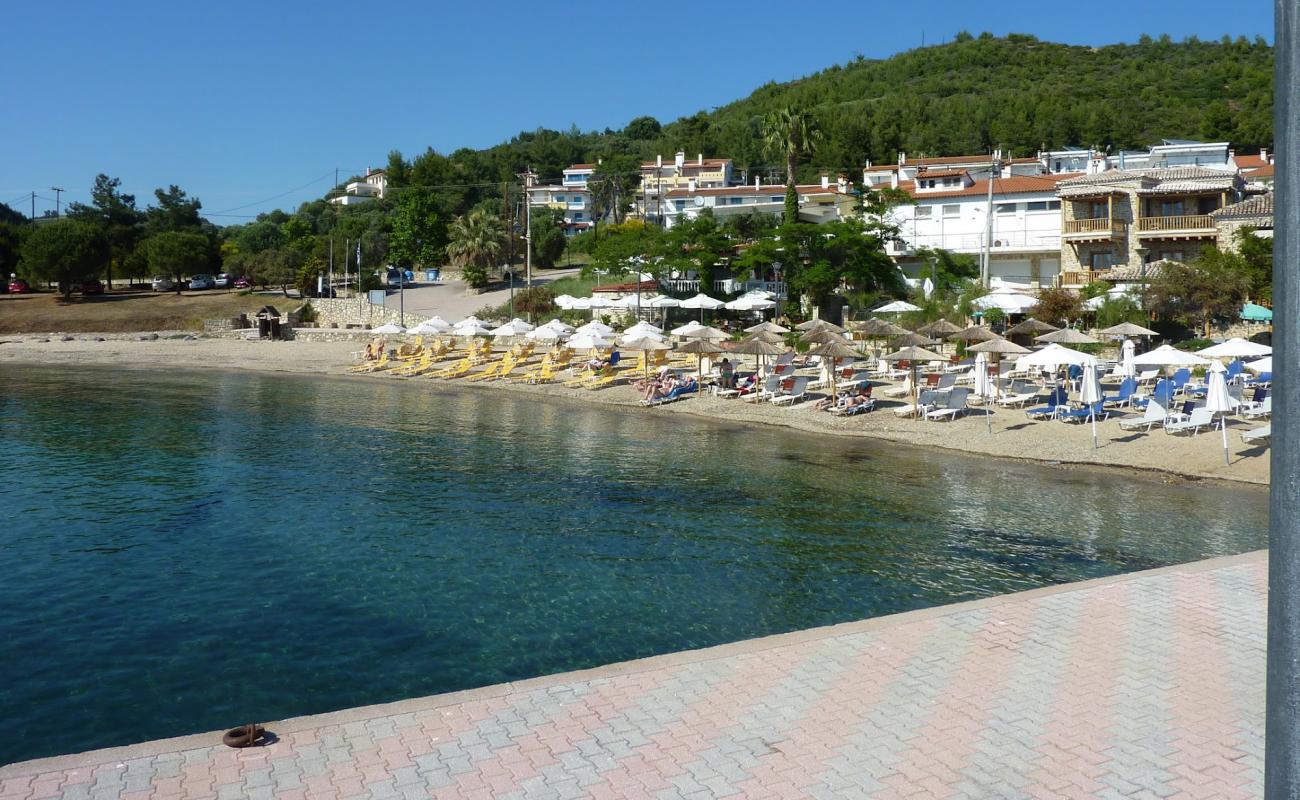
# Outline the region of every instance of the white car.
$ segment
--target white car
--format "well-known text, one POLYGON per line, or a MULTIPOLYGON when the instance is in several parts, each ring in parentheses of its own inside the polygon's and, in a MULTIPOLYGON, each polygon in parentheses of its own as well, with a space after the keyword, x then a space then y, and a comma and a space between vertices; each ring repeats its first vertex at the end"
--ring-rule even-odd
POLYGON ((215 279, 215 288, 220 289, 227 289, 232 287, 234 279, 229 273, 219 273, 215 279))
POLYGON ((169 291, 175 288, 175 285, 171 278, 164 276, 155 276, 152 281, 152 291, 169 291))

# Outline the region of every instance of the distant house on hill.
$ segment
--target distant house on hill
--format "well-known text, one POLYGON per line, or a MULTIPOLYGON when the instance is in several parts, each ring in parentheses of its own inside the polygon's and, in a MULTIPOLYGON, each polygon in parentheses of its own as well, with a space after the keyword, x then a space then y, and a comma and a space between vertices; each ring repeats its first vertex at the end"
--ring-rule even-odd
POLYGON ((363 180, 349 182, 345 187, 343 193, 330 199, 331 203, 345 206, 361 204, 377 198, 384 198, 387 188, 387 180, 385 170, 368 168, 363 180))

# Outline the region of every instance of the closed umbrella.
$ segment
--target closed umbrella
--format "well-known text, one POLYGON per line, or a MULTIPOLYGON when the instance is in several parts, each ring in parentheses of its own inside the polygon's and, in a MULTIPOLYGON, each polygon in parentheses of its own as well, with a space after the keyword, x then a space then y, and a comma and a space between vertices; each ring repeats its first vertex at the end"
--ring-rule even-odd
POLYGON ((1095 408, 1095 404, 1101 402, 1102 398, 1101 388, 1097 377, 1096 361, 1083 364, 1080 401, 1089 408, 1089 418, 1092 428, 1093 449, 1097 449, 1097 434, 1095 408))
MULTIPOLYGON (((995 404, 999 390, 998 382, 1000 378, 1000 360, 1003 355, 1016 354, 1028 354, 1029 350, 1001 337, 994 337, 993 339, 979 343, 968 348, 968 352, 975 352, 977 356, 986 354, 991 356, 995 374, 991 381, 993 401, 995 404)), ((989 432, 992 433, 991 426, 992 406, 989 406, 986 414, 989 432)))
POLYGON ((974 365, 974 392, 976 396, 987 398, 992 398, 993 392, 988 373, 988 354, 981 352, 976 354, 974 365))
POLYGON ((1226 432, 1226 415, 1237 407, 1237 403, 1228 392, 1226 381, 1226 369, 1220 362, 1213 362, 1209 367, 1209 376, 1206 400, 1206 409, 1212 413, 1220 414, 1220 424, 1224 453, 1225 465, 1230 464, 1228 442, 1226 432))
POLYGON ((913 397, 914 416, 919 416, 918 401, 918 395, 916 389, 916 374, 918 361, 931 361, 944 359, 941 355, 917 346, 908 346, 897 351, 883 356, 883 360, 893 362, 908 361, 911 375, 911 385, 913 397))

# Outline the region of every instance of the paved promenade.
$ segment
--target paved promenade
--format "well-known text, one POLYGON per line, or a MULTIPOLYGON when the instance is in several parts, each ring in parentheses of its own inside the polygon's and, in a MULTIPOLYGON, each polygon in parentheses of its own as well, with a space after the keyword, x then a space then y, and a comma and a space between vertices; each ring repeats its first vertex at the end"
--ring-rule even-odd
POLYGON ((212 733, 0 768, 0 798, 478 798, 1205 798, 1248 798, 1262 795, 1266 555, 1254 554, 831 627, 514 684, 271 724, 277 743, 243 752, 224 748, 212 733))

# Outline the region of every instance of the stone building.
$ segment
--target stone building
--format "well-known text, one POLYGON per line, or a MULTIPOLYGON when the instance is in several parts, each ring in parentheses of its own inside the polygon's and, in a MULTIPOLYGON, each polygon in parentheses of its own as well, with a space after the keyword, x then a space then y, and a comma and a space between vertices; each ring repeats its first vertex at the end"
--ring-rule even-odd
POLYGON ((1274 222, 1273 194, 1269 193, 1250 197, 1239 202, 1228 205, 1210 213, 1215 225, 1218 248, 1226 252, 1236 252, 1239 248, 1237 233, 1242 228, 1252 228, 1259 237, 1272 238, 1274 222))

